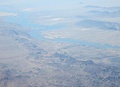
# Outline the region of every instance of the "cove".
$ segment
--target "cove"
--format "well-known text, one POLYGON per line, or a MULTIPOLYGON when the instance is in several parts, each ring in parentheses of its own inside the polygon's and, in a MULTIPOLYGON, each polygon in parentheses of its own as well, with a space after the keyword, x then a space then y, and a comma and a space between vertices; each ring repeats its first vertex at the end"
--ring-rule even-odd
POLYGON ((40 30, 33 30, 29 32, 29 35, 33 38, 40 40, 47 40, 52 41, 50 40, 54 41, 59 42, 69 43, 77 45, 81 45, 93 47, 102 48, 106 49, 111 48, 116 49, 120 49, 120 46, 115 46, 108 44, 104 44, 92 42, 79 40, 75 39, 67 38, 62 38, 50 39, 46 38, 43 36, 42 36, 40 32, 42 31, 40 30))

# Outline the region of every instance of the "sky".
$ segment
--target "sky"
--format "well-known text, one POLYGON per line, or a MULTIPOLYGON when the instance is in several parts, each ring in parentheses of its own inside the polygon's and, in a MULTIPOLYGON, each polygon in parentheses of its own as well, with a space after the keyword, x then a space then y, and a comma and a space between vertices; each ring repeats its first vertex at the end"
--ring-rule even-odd
POLYGON ((10 0, 12 1, 6 0, 0 0, 0 4, 1 2, 0 6, 2 7, 6 7, 8 9, 15 10, 21 12, 19 11, 23 12, 21 11, 31 12, 35 12, 43 10, 51 11, 62 10, 68 10, 75 9, 79 9, 82 7, 80 6, 92 5, 97 6, 110 7, 114 7, 114 6, 116 7, 120 5, 120 1, 118 0, 83 0, 85 1, 81 0, 33 0, 35 1, 31 0, 27 1, 28 0, 16 0, 18 1, 14 0, 10 0))

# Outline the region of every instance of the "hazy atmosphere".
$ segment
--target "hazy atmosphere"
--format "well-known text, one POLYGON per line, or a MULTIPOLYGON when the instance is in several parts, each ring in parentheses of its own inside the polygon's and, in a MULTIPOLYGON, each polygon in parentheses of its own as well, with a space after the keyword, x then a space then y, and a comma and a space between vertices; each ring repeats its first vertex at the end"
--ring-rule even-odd
POLYGON ((31 0, 27 1, 23 0, 0 0, 0 87, 120 87, 120 1, 118 0, 57 0, 31 0))

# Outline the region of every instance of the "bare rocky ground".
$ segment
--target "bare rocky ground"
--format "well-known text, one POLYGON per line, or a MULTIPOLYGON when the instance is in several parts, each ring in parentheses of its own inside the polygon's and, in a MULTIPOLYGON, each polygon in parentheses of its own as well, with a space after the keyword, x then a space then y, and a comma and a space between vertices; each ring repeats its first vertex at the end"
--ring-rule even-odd
POLYGON ((119 61, 120 63, 120 49, 116 49, 112 48, 106 49, 94 47, 91 47, 83 45, 76 45, 68 43, 50 41, 36 40, 29 35, 27 34, 27 30, 22 29, 22 27, 18 27, 18 25, 11 24, 7 23, 3 23, 0 27, 0 87, 120 87, 120 67, 119 61))

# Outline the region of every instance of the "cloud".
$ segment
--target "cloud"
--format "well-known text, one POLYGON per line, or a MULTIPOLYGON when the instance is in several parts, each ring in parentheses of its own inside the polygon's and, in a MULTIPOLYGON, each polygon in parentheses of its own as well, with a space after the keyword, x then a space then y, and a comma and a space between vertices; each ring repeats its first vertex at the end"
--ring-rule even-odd
POLYGON ((84 7, 87 8, 101 8, 103 7, 91 5, 87 5, 87 6, 84 7))
POLYGON ((55 17, 51 15, 44 15, 46 16, 41 16, 37 17, 37 16, 32 20, 33 22, 41 25, 52 25, 61 24, 66 22, 66 19, 61 17, 55 17))
POLYGON ((51 20, 55 21, 59 21, 65 19, 63 18, 54 18, 51 20))
POLYGON ((26 8, 21 11, 28 12, 32 12, 36 11, 31 8, 26 8))
POLYGON ((40 19, 42 18, 46 19, 44 18, 51 18, 53 16, 48 15, 46 16, 44 16, 36 17, 40 19))
POLYGON ((88 6, 84 6, 84 8, 97 9, 101 10, 99 9, 103 10, 107 10, 112 11, 119 10, 120 8, 120 6, 111 6, 113 7, 109 6, 111 7, 102 6, 90 5, 86 5, 88 6))
POLYGON ((4 12, 0 12, 0 17, 9 16, 16 16, 18 15, 14 13, 4 12))

